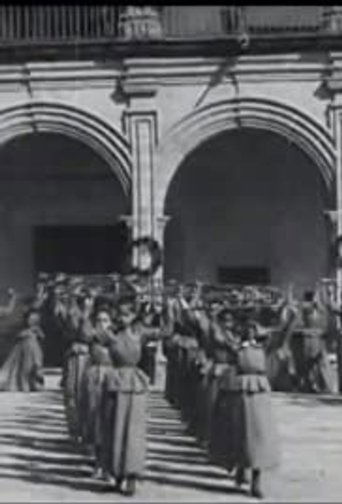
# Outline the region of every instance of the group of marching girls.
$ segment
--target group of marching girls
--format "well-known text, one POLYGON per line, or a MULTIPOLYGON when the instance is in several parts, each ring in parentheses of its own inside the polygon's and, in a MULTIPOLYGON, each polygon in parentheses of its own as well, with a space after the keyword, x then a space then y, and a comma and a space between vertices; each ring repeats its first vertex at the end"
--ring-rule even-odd
POLYGON ((69 294, 68 305, 55 303, 55 315, 62 321, 69 340, 68 349, 65 356, 62 383, 69 432, 76 445, 94 458, 94 477, 109 482, 114 490, 130 495, 134 495, 136 488, 136 479, 141 475, 145 465, 146 449, 146 419, 147 395, 149 380, 147 375, 137 364, 141 362, 142 350, 142 325, 137 315, 134 298, 126 295, 112 303, 100 302, 97 296, 69 294))
POLYGON ((147 438, 146 419, 149 382, 148 371, 150 365, 143 358, 149 338, 160 338, 166 358, 166 398, 179 409, 189 429, 206 449, 212 462, 232 472, 238 487, 247 483, 247 469, 251 470, 251 495, 262 498, 263 492, 261 477, 263 470, 275 467, 279 461, 278 438, 271 410, 270 387, 266 372, 266 357, 256 322, 250 313, 233 309, 219 293, 217 299, 206 299, 199 284, 190 290, 190 295, 184 294, 182 286, 177 286, 177 293, 168 293, 155 304, 152 311, 143 311, 143 302, 137 302, 137 296, 112 294, 106 299, 86 289, 80 290, 67 288, 67 293, 54 295, 53 318, 58 320, 69 343, 65 356, 62 382, 69 431, 76 445, 93 456, 94 464, 94 477, 110 482, 115 489, 128 495, 134 495, 137 478, 144 472, 147 438))
POLYGON ((255 321, 250 317, 222 305, 221 299, 212 299, 210 303, 204 304, 199 291, 189 298, 181 294, 167 301, 168 320, 172 322, 169 332, 169 337, 164 339, 164 351, 168 358, 167 363, 166 397, 173 404, 180 409, 184 420, 191 432, 206 449, 212 463, 222 466, 234 475, 236 484, 240 487, 247 482, 247 470, 251 470, 251 494, 255 497, 261 498, 264 492, 261 479, 263 470, 275 468, 279 462, 279 444, 274 420, 272 416, 270 387, 266 372, 266 360, 264 350, 255 321))
POLYGON ((125 278, 120 278, 121 288, 117 289, 111 278, 101 279, 102 285, 95 288, 87 287, 85 279, 66 278, 60 282, 46 280, 41 290, 50 291, 39 305, 48 333, 54 333, 54 328, 64 336, 66 350, 63 360, 63 387, 69 431, 76 445, 92 455, 94 462, 94 476, 112 483, 116 489, 131 495, 135 492, 136 479, 143 473, 146 456, 146 438, 147 395, 155 361, 150 343, 160 339, 166 361, 166 375, 165 394, 168 401, 181 410, 182 416, 190 431, 207 451, 212 463, 222 466, 232 473, 238 487, 246 484, 250 473, 250 493, 257 498, 263 496, 262 473, 279 464, 279 444, 271 407, 271 386, 277 390, 331 390, 329 383, 329 363, 327 358, 328 308, 307 294, 301 303, 271 289, 226 287, 220 289, 199 284, 186 286, 175 283, 163 286, 157 296, 146 295, 139 285, 128 282, 130 288, 125 292, 125 278))

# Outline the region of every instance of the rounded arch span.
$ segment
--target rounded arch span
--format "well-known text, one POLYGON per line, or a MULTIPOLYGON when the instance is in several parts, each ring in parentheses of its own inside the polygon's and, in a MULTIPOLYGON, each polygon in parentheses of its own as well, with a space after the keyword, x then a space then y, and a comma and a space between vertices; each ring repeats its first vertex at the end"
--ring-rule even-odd
POLYGON ((131 154, 129 144, 125 137, 103 119, 92 113, 65 103, 41 101, 31 101, 14 105, 0 110, 0 145, 5 143, 15 137, 31 133, 44 132, 59 133, 77 140, 92 148, 97 154, 105 160, 122 185, 125 194, 129 194, 131 183, 131 154))
POLYGON ((167 192, 171 182, 183 160, 203 142, 226 130, 246 127, 269 130, 282 135, 302 149, 316 164, 329 190, 333 192, 333 186, 335 170, 335 147, 333 139, 328 130, 307 114, 287 104, 267 99, 255 98, 237 98, 213 103, 203 107, 187 115, 174 125, 170 129, 161 140, 157 154, 159 180, 157 208, 163 212, 167 192))

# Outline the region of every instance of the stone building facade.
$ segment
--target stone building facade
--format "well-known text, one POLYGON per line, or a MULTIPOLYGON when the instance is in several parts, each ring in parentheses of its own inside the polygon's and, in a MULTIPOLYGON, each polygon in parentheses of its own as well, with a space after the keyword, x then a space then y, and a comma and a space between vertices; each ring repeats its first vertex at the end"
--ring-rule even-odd
MULTIPOLYGON (((132 237, 153 236, 164 251, 164 267, 158 275, 185 280, 230 281, 241 273, 252 282, 259 280, 283 286, 293 282, 301 289, 314 285, 320 278, 332 275, 331 248, 336 232, 342 233, 342 215, 328 211, 342 208, 341 147, 342 37, 339 7, 234 7, 212 6, 95 7, 92 26, 88 7, 23 7, 16 14, 14 7, 2 6, 0 13, 0 224, 0 285, 29 290, 42 263, 36 257, 44 255, 40 232, 43 228, 76 226, 93 227, 125 223, 132 237)), ((97 244, 89 256, 95 257, 103 245, 97 244)), ((56 250, 55 268, 63 269, 56 250)))

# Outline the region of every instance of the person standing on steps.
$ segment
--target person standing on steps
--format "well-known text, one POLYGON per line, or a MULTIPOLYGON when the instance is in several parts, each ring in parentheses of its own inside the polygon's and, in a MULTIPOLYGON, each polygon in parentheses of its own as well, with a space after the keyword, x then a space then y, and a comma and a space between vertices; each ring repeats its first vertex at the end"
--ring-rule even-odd
POLYGON ((227 401, 227 429, 229 425, 230 432, 226 439, 227 461, 227 470, 236 469, 236 483, 238 487, 246 482, 246 469, 250 469, 252 473, 250 492, 253 497, 263 498, 263 492, 261 476, 264 470, 276 468, 280 461, 279 441, 274 418, 272 412, 270 386, 266 374, 266 360, 263 347, 258 342, 257 326, 254 321, 249 319, 245 325, 245 329, 242 334, 242 342, 236 353, 236 377, 230 376, 226 383, 227 401))
POLYGON ((81 413, 84 419, 83 424, 82 441, 91 448, 95 460, 95 464, 93 476, 96 478, 102 478, 106 479, 106 475, 103 470, 102 455, 102 443, 101 441, 103 432, 101 411, 103 387, 105 376, 108 369, 112 366, 112 362, 109 350, 110 341, 115 341, 112 322, 109 311, 109 308, 100 306, 94 314, 94 327, 90 320, 88 321, 89 353, 89 359, 83 376, 81 404, 81 413))
POLYGON ((44 385, 43 366, 43 354, 41 346, 43 340, 45 336, 40 325, 40 312, 33 308, 29 308, 25 317, 24 326, 21 331, 18 332, 15 345, 4 364, 0 370, 0 391, 18 391, 27 392, 38 391, 42 389, 44 385))
POLYGON ((84 373, 90 359, 89 350, 89 344, 91 340, 91 334, 84 329, 92 312, 94 300, 89 296, 82 296, 78 293, 72 293, 70 305, 66 311, 65 316, 65 330, 67 333, 69 341, 69 345, 64 356, 62 381, 63 385, 64 399, 67 421, 70 434, 76 444, 80 445, 82 438, 82 431, 84 418, 82 414, 82 388, 84 373))
POLYGON ((104 380, 103 391, 102 414, 103 426, 102 447, 104 470, 107 474, 115 478, 116 482, 115 490, 133 496, 136 490, 136 480, 144 471, 147 448, 147 397, 149 378, 138 366, 141 358, 142 336, 143 327, 137 317, 133 300, 124 298, 119 302, 118 326, 109 347, 113 365, 107 372, 104 380))

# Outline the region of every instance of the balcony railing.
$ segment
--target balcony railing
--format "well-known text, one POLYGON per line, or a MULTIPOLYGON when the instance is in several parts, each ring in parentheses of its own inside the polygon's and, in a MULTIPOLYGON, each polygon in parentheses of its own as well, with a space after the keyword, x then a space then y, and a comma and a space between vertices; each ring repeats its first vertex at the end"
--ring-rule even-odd
POLYGON ((162 12, 163 36, 172 38, 201 37, 218 37, 236 33, 244 29, 252 34, 289 33, 310 33, 317 32, 322 28, 324 7, 320 6, 247 6, 222 6, 213 5, 209 6, 165 6, 162 12))
POLYGON ((102 5, 86 6, 76 5, 40 6, 0 5, 0 42, 55 42, 72 41, 80 39, 90 40, 117 37, 119 7, 114 5, 106 6, 102 5))
POLYGON ((242 7, 217 5, 205 6, 200 5, 196 6, 131 7, 112 5, 46 5, 40 6, 0 5, 0 45, 12 45, 30 43, 74 43, 78 41, 124 40, 140 38, 161 38, 165 40, 207 38, 222 38, 236 34, 243 28, 251 34, 287 33, 318 33, 322 32, 323 6, 248 6, 242 7), (160 24, 160 30, 156 29, 156 18, 160 24), (139 29, 139 23, 143 28, 139 29))

